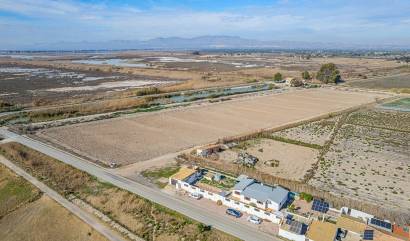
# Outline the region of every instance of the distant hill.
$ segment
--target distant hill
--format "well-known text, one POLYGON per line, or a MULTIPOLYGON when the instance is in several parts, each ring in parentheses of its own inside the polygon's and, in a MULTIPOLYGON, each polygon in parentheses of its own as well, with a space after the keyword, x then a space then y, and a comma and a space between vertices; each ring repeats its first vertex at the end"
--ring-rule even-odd
POLYGON ((409 48, 409 46, 383 45, 362 45, 342 43, 302 42, 304 41, 263 41, 231 36, 199 36, 201 37, 187 38, 176 37, 158 38, 143 41, 137 40, 118 40, 99 42, 90 42, 86 41, 78 42, 61 42, 42 44, 33 44, 25 46, 21 46, 5 49, 3 50, 37 50, 41 51, 52 50, 127 50, 131 49, 140 50, 190 50, 213 49, 402 49, 409 48))

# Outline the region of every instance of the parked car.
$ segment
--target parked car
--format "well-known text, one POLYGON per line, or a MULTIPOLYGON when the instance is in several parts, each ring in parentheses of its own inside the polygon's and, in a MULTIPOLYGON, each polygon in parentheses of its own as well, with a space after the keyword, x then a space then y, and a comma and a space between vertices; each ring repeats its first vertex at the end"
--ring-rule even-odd
POLYGON ((189 196, 197 200, 201 199, 202 197, 202 195, 198 193, 190 193, 189 196))
POLYGON ((226 214, 236 217, 236 218, 240 218, 242 215, 243 214, 239 211, 231 208, 229 208, 226 210, 226 214))
POLYGON ((263 221, 258 217, 253 215, 251 217, 250 215, 247 219, 248 221, 254 224, 259 224, 263 221))

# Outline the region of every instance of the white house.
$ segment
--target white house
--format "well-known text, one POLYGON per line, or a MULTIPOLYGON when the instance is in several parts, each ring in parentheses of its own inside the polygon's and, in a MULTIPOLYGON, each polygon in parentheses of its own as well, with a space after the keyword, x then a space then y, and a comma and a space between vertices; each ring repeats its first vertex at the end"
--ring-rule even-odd
POLYGON ((255 207, 229 197, 230 193, 224 191, 217 193, 207 190, 202 189, 194 185, 195 181, 200 177, 200 173, 193 169, 182 167, 179 172, 175 174, 169 178, 169 184, 176 187, 176 189, 184 190, 189 193, 197 193, 202 195, 202 197, 210 200, 216 202, 220 202, 224 205, 231 208, 259 217, 259 218, 268 220, 274 223, 278 223, 282 220, 283 216, 282 212, 276 211, 266 210, 255 207))
POLYGON ((264 210, 271 210, 275 211, 280 210, 287 201, 289 192, 285 189, 279 186, 275 187, 268 186, 261 183, 257 183, 255 179, 246 178, 242 179, 234 186, 232 196, 239 199, 240 201, 257 207, 264 210))

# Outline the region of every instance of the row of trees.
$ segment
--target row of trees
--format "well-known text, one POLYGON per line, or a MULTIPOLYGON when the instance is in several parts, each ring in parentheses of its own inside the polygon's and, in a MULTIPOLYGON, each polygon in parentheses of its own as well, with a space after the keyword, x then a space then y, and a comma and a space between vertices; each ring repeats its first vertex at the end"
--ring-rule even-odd
MULTIPOLYGON (((337 83, 341 81, 341 77, 340 72, 337 67, 334 63, 327 63, 322 65, 320 69, 316 74, 316 79, 321 81, 321 82, 326 84, 331 83, 337 83)), ((307 71, 303 71, 301 75, 302 79, 305 80, 309 80, 314 78, 314 74, 312 74, 307 71)), ((274 81, 279 81, 283 80, 283 75, 279 72, 274 75, 274 81)))

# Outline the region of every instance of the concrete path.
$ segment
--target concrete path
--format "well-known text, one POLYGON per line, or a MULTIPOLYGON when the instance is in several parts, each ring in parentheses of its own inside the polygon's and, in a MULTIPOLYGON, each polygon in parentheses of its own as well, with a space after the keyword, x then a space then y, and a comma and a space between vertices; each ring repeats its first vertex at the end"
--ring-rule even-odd
POLYGON ((186 202, 182 199, 177 197, 171 196, 158 190, 151 188, 113 173, 112 170, 106 169, 71 154, 25 136, 21 136, 0 127, 0 135, 4 136, 38 151, 88 173, 98 178, 103 181, 108 182, 118 187, 129 191, 168 208, 176 211, 193 219, 237 237, 243 240, 256 241, 279 241, 282 240, 269 234, 265 233, 247 225, 236 222, 225 215, 219 215, 208 211, 191 203, 186 202))
POLYGON ((108 227, 105 226, 99 222, 97 218, 88 213, 72 203, 56 192, 26 172, 22 169, 3 157, 4 156, 0 156, 0 163, 1 163, 31 183, 39 189, 48 196, 64 207, 83 221, 89 225, 104 236, 111 241, 124 241, 125 239, 123 238, 108 227))

